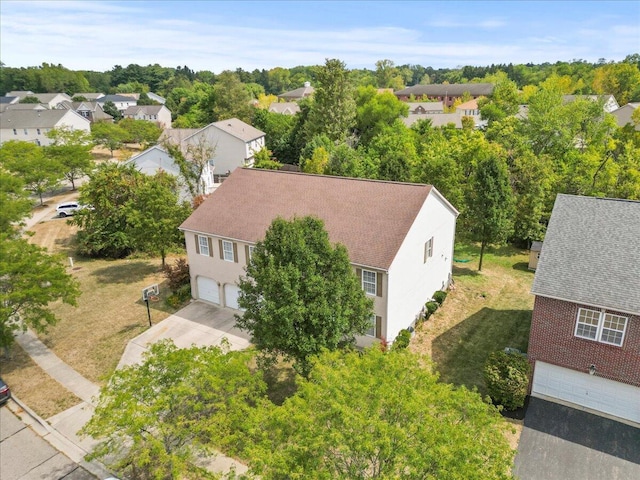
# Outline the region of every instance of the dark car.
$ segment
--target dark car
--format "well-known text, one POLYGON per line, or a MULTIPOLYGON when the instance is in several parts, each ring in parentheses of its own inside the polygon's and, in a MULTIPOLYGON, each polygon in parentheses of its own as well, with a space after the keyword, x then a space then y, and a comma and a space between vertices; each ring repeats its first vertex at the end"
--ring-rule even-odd
POLYGON ((1 405, 7 402, 11 396, 11 393, 9 388, 4 381, 0 378, 0 405, 1 405))

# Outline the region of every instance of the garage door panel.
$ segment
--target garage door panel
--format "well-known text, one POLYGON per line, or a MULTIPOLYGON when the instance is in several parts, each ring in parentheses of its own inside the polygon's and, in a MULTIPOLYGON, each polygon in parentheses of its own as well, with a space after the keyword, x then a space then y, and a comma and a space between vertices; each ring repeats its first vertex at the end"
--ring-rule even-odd
POLYGON ((532 395, 554 398, 625 419, 640 422, 640 388, 592 375, 538 361, 536 362, 532 389, 532 395))
POLYGON ((218 284, 215 280, 205 277, 197 277, 198 298, 215 304, 220 304, 220 297, 218 284))
POLYGON ((238 301, 240 290, 238 286, 234 284, 228 284, 224 286, 225 294, 225 305, 230 308, 238 310, 243 310, 238 306, 238 301))

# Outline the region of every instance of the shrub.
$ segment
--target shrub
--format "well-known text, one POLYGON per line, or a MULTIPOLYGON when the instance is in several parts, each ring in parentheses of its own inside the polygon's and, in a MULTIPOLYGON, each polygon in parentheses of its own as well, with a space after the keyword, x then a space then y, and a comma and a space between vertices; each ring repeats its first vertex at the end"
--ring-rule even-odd
POLYGON ((191 299, 191 288, 189 284, 181 286, 173 293, 166 298, 166 304, 174 308, 177 308, 191 299))
POLYGON ((526 357, 520 353, 512 352, 497 351, 490 354, 485 364, 483 371, 483 376, 488 392, 494 403, 502 405, 506 410, 514 410, 523 406, 525 401, 528 386, 531 367, 526 357))
POLYGON ((428 319, 438 308, 438 303, 433 301, 430 301, 425 304, 425 319, 428 319))
POLYGON ((442 305, 447 296, 447 292, 440 290, 436 291, 433 295, 433 299, 440 305, 442 305))
POLYGON ((411 332, 406 329, 401 329, 392 346, 392 350, 394 351, 406 349, 409 345, 411 337, 411 332))
POLYGON ((189 266, 185 258, 180 258, 172 265, 166 264, 163 269, 163 273, 168 282, 168 286, 174 293, 181 287, 190 283, 189 266))

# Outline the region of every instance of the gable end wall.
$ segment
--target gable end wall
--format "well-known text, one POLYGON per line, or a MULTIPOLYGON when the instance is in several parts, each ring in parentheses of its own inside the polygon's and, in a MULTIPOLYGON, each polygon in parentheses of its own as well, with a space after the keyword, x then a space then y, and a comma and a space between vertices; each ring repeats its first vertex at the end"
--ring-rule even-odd
POLYGON ((608 312, 628 317, 625 335, 622 347, 580 338, 574 335, 578 309, 582 307, 600 311, 599 308, 544 297, 536 296, 534 306, 528 352, 530 362, 541 361, 587 373, 590 364, 596 365, 598 376, 640 387, 640 317, 610 310, 608 312))

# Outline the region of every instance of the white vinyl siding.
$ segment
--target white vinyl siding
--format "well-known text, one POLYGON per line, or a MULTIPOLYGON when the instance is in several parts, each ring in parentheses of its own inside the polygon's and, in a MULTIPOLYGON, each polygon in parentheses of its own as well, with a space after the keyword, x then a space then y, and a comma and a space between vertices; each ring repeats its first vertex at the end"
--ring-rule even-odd
POLYGON ((575 331, 575 336, 608 344, 619 346, 623 343, 627 322, 627 317, 590 309, 580 308, 578 313, 575 331))

